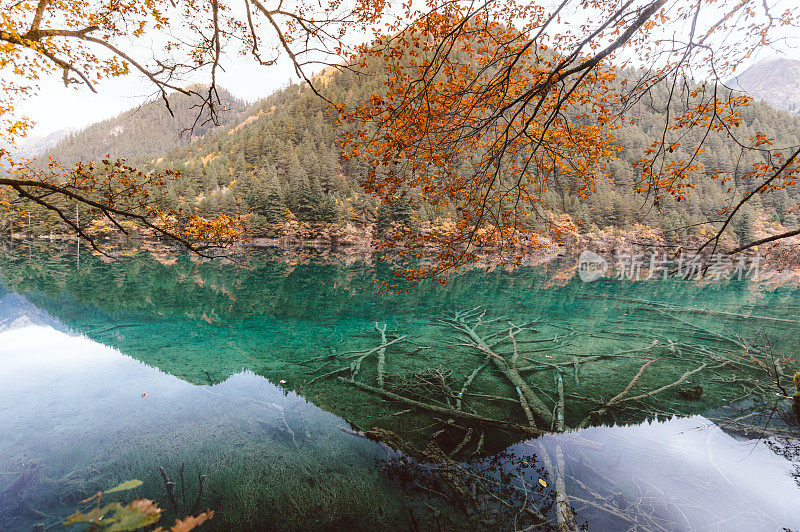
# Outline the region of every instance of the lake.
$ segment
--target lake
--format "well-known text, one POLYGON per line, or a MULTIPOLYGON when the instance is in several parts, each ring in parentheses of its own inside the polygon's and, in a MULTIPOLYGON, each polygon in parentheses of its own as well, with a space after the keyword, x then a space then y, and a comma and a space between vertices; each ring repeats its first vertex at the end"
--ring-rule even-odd
POLYGON ((0 530, 30 530, 39 523, 55 528, 95 493, 134 478, 144 482, 138 489, 106 496, 109 502, 151 497, 165 510, 165 522, 213 508, 207 530, 391 529, 718 530, 800 529, 800 427, 790 405, 800 343, 800 291, 741 281, 700 282, 675 280, 581 282, 563 262, 508 271, 468 271, 453 277, 447 285, 422 284, 402 293, 385 293, 378 288, 393 277, 392 266, 376 260, 336 260, 251 251, 241 265, 134 254, 111 262, 67 246, 30 249, 18 244, 0 257, 0 530))

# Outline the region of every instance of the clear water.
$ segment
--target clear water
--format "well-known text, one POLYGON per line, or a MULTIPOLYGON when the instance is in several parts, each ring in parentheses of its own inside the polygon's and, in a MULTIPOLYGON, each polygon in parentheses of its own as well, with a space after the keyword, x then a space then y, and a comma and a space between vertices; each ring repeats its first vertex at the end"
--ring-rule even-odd
MULTIPOLYGON (((769 290, 745 283, 623 282, 563 280, 564 265, 510 272, 466 272, 446 286, 419 286, 404 294, 380 294, 372 281, 389 279, 392 269, 380 263, 280 259, 254 252, 248 259, 249 269, 185 259, 167 265, 143 255, 108 263, 84 254, 78 266, 73 250, 16 250, 0 259, 0 530, 30 530, 37 522, 54 527, 93 493, 134 477, 145 481, 141 489, 108 497, 123 501, 135 496, 153 498, 166 510, 165 523, 177 516, 214 508, 208 529, 502 529, 559 527, 559 493, 565 497, 576 524, 592 530, 775 530, 800 528, 799 430, 788 400, 779 397, 766 361, 778 360, 784 392, 795 392, 788 376, 798 367, 791 355, 799 351, 797 290, 769 290), (491 365, 477 375, 459 410, 452 394, 485 358, 443 319, 477 306, 489 318, 507 317, 477 331, 483 334, 535 320, 530 329, 516 334, 521 367, 561 363, 565 431, 533 438, 510 428, 529 426, 513 386, 491 365), (436 406, 505 422, 504 426, 446 415, 376 395, 381 372, 386 390, 436 406), (378 370, 376 352, 366 357, 354 376, 349 353, 378 347, 384 323, 389 340, 405 337, 386 347, 383 373, 378 370), (665 390, 589 416, 626 388, 643 365, 653 359, 623 398, 665 390), (175 506, 169 501, 159 467, 178 485, 175 506), (703 386, 700 397, 687 398, 678 391, 703 386), (604 354, 608 356, 569 367, 566 362, 604 354), (752 360, 741 346, 757 346, 752 360), (674 387, 670 383, 706 364, 674 387), (347 382, 351 377, 374 391, 347 382), (776 359, 765 358, 767 344, 776 359)), ((549 367, 523 374, 546 408, 558 411, 557 373, 549 367)), ((510 359, 513 344, 507 338, 495 350, 510 359)))

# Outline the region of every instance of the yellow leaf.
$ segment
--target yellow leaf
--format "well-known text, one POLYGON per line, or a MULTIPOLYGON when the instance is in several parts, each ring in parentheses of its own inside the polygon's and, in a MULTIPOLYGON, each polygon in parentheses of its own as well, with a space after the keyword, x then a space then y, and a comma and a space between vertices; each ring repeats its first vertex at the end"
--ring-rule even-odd
POLYGON ((124 482, 115 487, 105 491, 106 494, 121 491, 131 490, 140 486, 144 483, 139 480, 130 480, 125 482, 124 482))
POLYGON ((539 484, 543 486, 543 487, 547 487, 547 485, 546 481, 540 478, 539 480, 539 484))

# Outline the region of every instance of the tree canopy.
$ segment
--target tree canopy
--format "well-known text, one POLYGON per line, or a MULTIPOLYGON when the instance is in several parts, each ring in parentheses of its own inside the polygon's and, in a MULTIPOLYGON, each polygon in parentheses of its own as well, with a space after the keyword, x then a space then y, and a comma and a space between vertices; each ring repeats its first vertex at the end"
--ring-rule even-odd
MULTIPOLYGON (((741 126, 751 99, 726 87, 724 81, 759 48, 774 44, 786 29, 795 27, 800 9, 788 3, 747 0, 565 0, 553 3, 516 1, 404 3, 332 0, 313 6, 298 2, 175 0, 168 6, 148 0, 113 2, 4 1, 0 30, 0 68, 14 74, 4 78, 0 113, 6 137, 22 135, 31 123, 15 113, 20 99, 36 90, 36 79, 59 74, 65 84, 85 85, 92 91, 102 79, 138 73, 150 81, 169 109, 171 90, 197 97, 195 127, 219 120, 221 108, 216 76, 228 53, 238 52, 252 59, 255 69, 288 60, 304 84, 340 122, 342 153, 368 171, 361 185, 384 205, 383 212, 407 212, 402 203, 418 202, 453 219, 445 230, 422 231, 406 223, 384 231, 388 245, 433 258, 430 266, 407 271, 410 278, 440 276, 489 249, 506 253, 510 262, 547 241, 557 241, 576 226, 574 217, 555 215, 544 206, 549 195, 568 186, 583 198, 600 193, 620 152, 619 139, 649 105, 661 117, 634 163, 633 179, 644 200, 657 209, 687 200, 708 180, 730 184, 719 205, 714 230, 702 248, 715 251, 723 233, 753 199, 793 187, 800 168, 800 144, 779 142, 774 134, 741 126), (367 97, 352 102, 332 98, 323 88, 322 68, 382 80, 367 97), (706 152, 723 138, 736 144, 738 153, 729 167, 713 166, 706 152), (134 42, 145 38, 163 43, 152 58, 136 57, 134 42), (181 86, 186 76, 204 77, 205 85, 181 86)), ((238 239, 242 233, 235 216, 204 218, 194 209, 166 210, 153 197, 164 193, 163 177, 111 161, 68 168, 52 164, 44 171, 21 162, 6 162, 1 180, 4 204, 18 208, 33 202, 56 212, 70 224, 63 201, 84 203, 122 228, 121 219, 132 220, 199 250, 238 239)), ((333 204, 317 212, 325 187, 315 179, 303 181, 297 163, 292 174, 305 188, 294 208, 316 222, 335 217, 333 204)), ((282 214, 267 207, 280 193, 273 177, 263 176, 271 185, 261 199, 263 215, 275 220, 282 214)), ((243 152, 242 168, 250 164, 257 149, 243 152)), ((794 229, 768 238, 774 240, 800 233, 794 229)))

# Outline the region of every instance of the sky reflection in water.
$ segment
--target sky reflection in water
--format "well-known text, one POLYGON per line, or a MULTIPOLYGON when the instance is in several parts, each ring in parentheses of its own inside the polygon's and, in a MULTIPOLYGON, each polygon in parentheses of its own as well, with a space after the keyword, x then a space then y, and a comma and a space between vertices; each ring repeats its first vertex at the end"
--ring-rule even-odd
MULTIPOLYGON (((323 445, 333 450, 326 456, 330 467, 371 469, 387 452, 381 446, 340 430, 349 424, 246 370, 215 386, 193 385, 80 335, 70 335, 46 325, 29 324, 0 332, 0 422, 5 434, 0 443, 0 492, 9 482, 10 473, 29 460, 41 465, 50 483, 32 487, 32 503, 46 504, 35 509, 49 515, 48 525, 69 513, 68 482, 64 481, 82 470, 97 470, 107 487, 119 479, 149 476, 158 464, 140 456, 174 463, 178 456, 191 465, 212 449, 214 457, 235 455, 246 462, 269 460, 256 449, 276 445, 293 452, 281 455, 291 475, 293 461, 304 462, 323 445), (59 502, 37 491, 66 491, 59 502), (303 431, 316 441, 314 446, 289 444, 305 439, 303 431)), ((794 464, 772 452, 763 441, 736 439, 700 415, 686 418, 622 427, 593 427, 565 435, 544 436, 541 441, 550 448, 558 441, 566 453, 568 473, 579 481, 599 475, 618 485, 628 486, 639 497, 621 496, 615 503, 622 512, 635 506, 695 530, 765 530, 799 526, 800 491, 790 475, 794 464)), ((588 521, 590 529, 604 529, 611 521, 587 511, 577 517, 588 521)), ((536 454, 535 440, 512 445, 511 452, 524 457, 536 454)), ((3 517, 12 528, 38 521, 22 514, 16 521, 3 517)))

